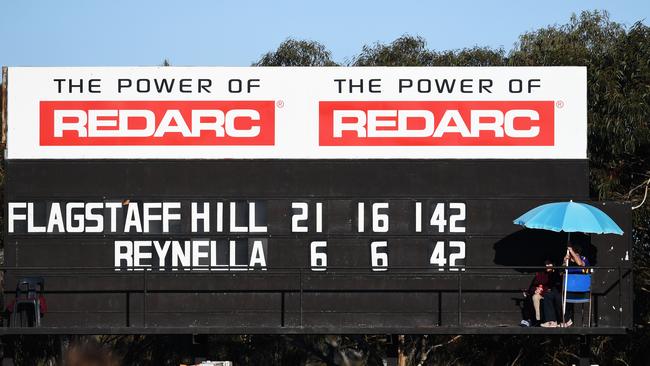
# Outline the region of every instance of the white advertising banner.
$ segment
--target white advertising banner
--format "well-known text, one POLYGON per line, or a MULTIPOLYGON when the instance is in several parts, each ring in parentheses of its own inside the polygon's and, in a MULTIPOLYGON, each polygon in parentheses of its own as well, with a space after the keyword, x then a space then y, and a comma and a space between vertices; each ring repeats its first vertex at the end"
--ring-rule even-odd
POLYGON ((7 159, 585 159, 587 151, 587 116, 586 67, 326 67, 301 68, 243 67, 109 67, 33 68, 11 67, 8 72, 7 159))

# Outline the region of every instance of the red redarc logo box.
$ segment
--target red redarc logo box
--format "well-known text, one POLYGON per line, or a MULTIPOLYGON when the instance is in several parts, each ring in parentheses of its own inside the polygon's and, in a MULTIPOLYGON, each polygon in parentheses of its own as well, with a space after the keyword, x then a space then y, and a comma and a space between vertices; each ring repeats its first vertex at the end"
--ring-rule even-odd
POLYGON ((41 101, 40 106, 40 146, 110 145, 275 145, 275 101, 41 101))
POLYGON ((552 146, 554 142, 554 101, 342 101, 321 101, 319 105, 320 118, 319 125, 319 142, 321 146, 433 146, 437 145, 460 146, 552 146))

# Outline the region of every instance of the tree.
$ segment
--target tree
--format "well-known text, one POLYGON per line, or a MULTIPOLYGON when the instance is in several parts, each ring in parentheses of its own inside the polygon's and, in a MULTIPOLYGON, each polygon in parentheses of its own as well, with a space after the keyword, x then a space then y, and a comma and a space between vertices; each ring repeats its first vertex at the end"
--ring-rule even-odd
POLYGON ((568 24, 546 28, 522 35, 518 45, 511 53, 509 63, 513 65, 543 65, 547 66, 564 65, 586 65, 588 72, 588 137, 592 179, 592 191, 598 198, 624 198, 631 188, 647 178, 650 173, 650 62, 650 28, 638 22, 627 31, 619 24, 611 21, 606 12, 584 12, 579 16, 573 16, 568 24))
POLYGON ((331 52, 324 46, 320 43, 314 41, 287 39, 279 45, 279 47, 274 51, 269 52, 263 55, 257 62, 253 63, 253 66, 338 66, 331 58, 331 52))
POLYGON ((353 62, 353 66, 421 66, 430 65, 434 54, 426 49, 426 42, 422 37, 416 36, 416 37, 405 35, 395 40, 389 44, 382 44, 376 43, 372 46, 364 45, 360 54, 356 56, 353 62))
POLYGON ((388 44, 375 43, 371 46, 364 46, 361 53, 357 55, 352 63, 353 66, 500 66, 505 64, 505 51, 501 49, 493 50, 486 47, 478 47, 439 52, 427 49, 425 40, 421 37, 405 35, 388 44))

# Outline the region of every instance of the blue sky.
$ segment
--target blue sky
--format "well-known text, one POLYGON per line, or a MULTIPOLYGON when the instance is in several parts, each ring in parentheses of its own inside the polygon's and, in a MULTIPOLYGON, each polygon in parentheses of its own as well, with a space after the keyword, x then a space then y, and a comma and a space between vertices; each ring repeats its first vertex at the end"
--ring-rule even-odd
POLYGON ((60 0, 54 1, 4 0, 0 12, 0 64, 12 66, 84 66, 157 65, 166 57, 175 65, 247 66, 288 37, 318 40, 331 50, 336 61, 345 61, 357 54, 363 45, 378 42, 388 42, 403 34, 421 35, 427 40, 430 48, 439 50, 469 47, 476 45, 511 48, 520 33, 551 24, 566 23, 572 13, 587 9, 606 9, 613 20, 629 25, 639 20, 650 23, 650 0, 579 1, 575 0, 515 1, 476 1, 454 0, 450 1, 380 0, 368 1, 340 0, 318 1, 252 1, 136 0, 122 1, 60 0))

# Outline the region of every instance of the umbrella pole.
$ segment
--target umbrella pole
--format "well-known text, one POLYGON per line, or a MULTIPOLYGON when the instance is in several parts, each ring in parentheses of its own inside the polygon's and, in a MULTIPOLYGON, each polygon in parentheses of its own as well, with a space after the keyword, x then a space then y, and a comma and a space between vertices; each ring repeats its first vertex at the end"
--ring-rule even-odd
MULTIPOLYGON (((565 272, 564 277, 562 295, 562 316, 561 323, 565 323, 566 303, 566 290, 568 279, 568 269, 565 268, 565 272)), ((567 232, 567 255, 569 254, 568 251, 568 247, 570 243, 570 232, 567 232)), ((570 263, 566 262, 568 263, 563 263, 566 267, 570 263)))

